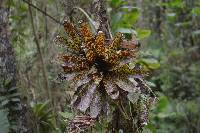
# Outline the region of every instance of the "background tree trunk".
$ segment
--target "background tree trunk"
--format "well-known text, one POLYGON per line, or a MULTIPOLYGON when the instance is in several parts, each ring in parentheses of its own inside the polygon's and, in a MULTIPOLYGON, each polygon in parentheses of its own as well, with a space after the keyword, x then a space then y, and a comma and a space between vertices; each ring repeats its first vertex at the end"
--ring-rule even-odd
POLYGON ((0 109, 7 109, 9 113, 8 114, 8 119, 12 129, 14 124, 18 127, 17 128, 11 130, 10 132, 24 132, 23 119, 26 118, 21 116, 25 114, 23 110, 24 110, 21 103, 19 94, 17 93, 16 82, 17 84, 16 65, 16 61, 13 49, 9 39, 10 39, 9 24, 8 18, 10 13, 9 8, 5 7, 1 1, 0 6, 0 94, 1 102, 0 109))

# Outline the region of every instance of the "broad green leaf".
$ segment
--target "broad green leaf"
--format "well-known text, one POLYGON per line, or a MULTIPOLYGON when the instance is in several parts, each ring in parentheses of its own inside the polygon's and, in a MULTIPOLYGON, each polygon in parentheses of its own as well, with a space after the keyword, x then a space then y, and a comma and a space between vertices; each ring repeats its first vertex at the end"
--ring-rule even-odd
POLYGON ((174 0, 170 2, 169 1, 169 6, 172 7, 182 7, 183 5, 183 0, 174 0))
POLYGON ((160 112, 164 111, 167 107, 169 103, 168 99, 166 98, 168 97, 163 96, 161 97, 160 98, 157 106, 158 112, 160 112))
POLYGON ((157 59, 151 58, 144 59, 146 58, 139 60, 139 64, 140 62, 145 64, 146 65, 151 69, 158 69, 160 67, 160 63, 156 60, 157 59))
POLYGON ((200 7, 196 7, 192 9, 191 13, 194 15, 200 15, 200 7))
POLYGON ((115 8, 121 5, 122 1, 123 0, 111 0, 110 4, 112 8, 113 7, 115 8))
POLYGON ((144 127, 148 129, 153 133, 156 133, 156 128, 153 124, 150 123, 146 126, 144 127))
POLYGON ((136 33, 136 31, 132 29, 126 28, 121 28, 117 29, 117 32, 126 33, 130 34, 135 33, 136 33))
POLYGON ((125 13, 122 18, 122 20, 123 22, 128 24, 132 26, 138 19, 139 15, 139 11, 135 9, 130 12, 125 13))
POLYGON ((173 22, 174 22, 174 21, 176 17, 176 13, 168 13, 166 14, 167 16, 168 21, 173 22))
POLYGON ((185 5, 184 4, 183 0, 173 0, 169 2, 161 2, 160 4, 161 6, 165 6, 173 8, 181 8, 185 5))
POLYGON ((124 9, 128 9, 128 10, 132 9, 133 10, 139 10, 139 8, 138 7, 130 6, 123 6, 120 8, 124 9))
POLYGON ((111 18, 113 24, 115 24, 115 25, 121 20, 122 14, 123 13, 119 12, 111 16, 112 20, 111 18))
POLYGON ((143 29, 136 29, 137 35, 139 39, 143 39, 149 36, 150 36, 151 32, 151 30, 143 29))
POLYGON ((68 119, 72 119, 74 116, 74 114, 70 112, 66 112, 68 111, 64 112, 59 112, 59 113, 63 118, 68 119))

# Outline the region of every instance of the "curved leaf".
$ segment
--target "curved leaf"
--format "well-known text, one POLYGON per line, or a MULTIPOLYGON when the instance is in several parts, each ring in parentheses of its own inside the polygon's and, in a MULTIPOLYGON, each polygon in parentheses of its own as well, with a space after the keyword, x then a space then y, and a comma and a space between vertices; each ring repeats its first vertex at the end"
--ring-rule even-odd
POLYGON ((104 85, 105 89, 109 96, 113 99, 117 99, 119 97, 119 93, 117 85, 115 84, 114 83, 112 80, 104 80, 104 85))
POLYGON ((140 94, 138 93, 129 93, 127 96, 127 97, 129 100, 130 101, 134 104, 135 103, 138 101, 140 94))
POLYGON ((132 83, 132 82, 127 79, 120 79, 118 78, 115 82, 119 87, 125 91, 130 92, 140 92, 139 88, 137 87, 136 86, 136 85, 132 83))
POLYGON ((99 114, 101 110, 102 107, 100 94, 98 92, 96 93, 95 94, 95 95, 90 106, 90 115, 92 118, 96 118, 99 114))
POLYGON ((87 93, 85 94, 87 95, 82 96, 81 100, 77 107, 80 111, 85 112, 90 105, 91 102, 93 98, 93 95, 96 89, 97 85, 96 84, 92 84, 94 85, 91 85, 87 93))

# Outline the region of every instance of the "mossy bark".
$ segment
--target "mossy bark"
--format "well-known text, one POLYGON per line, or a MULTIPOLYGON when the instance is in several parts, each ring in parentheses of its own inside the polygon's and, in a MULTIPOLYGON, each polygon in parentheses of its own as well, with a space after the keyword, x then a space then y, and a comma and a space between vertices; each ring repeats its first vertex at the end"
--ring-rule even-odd
POLYGON ((10 11, 8 7, 5 7, 0 1, 0 97, 4 98, 3 102, 1 99, 0 104, 0 109, 4 110, 8 110, 9 114, 8 115, 8 119, 11 126, 16 126, 16 128, 10 130, 10 132, 25 132, 25 126, 23 123, 24 119, 23 115, 25 114, 24 109, 21 103, 20 97, 17 92, 17 87, 16 89, 17 84, 16 61, 14 51, 10 42, 9 22, 9 15, 10 11), (4 102, 5 103, 6 100, 6 104, 1 104, 4 102))

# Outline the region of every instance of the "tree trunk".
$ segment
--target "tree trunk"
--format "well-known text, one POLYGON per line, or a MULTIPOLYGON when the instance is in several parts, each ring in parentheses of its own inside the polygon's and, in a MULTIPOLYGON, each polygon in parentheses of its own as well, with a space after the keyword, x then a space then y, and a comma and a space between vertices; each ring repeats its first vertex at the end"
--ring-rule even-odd
POLYGON ((21 116, 26 113, 22 110, 24 110, 21 103, 19 94, 17 93, 16 82, 17 84, 16 69, 16 62, 14 52, 11 44, 9 39, 10 37, 9 27, 9 23, 8 19, 10 11, 8 7, 3 6, 2 2, 0 2, 0 100, 1 98, 0 105, 0 109, 6 109, 8 112, 8 119, 11 126, 10 132, 23 132, 25 128, 24 127, 22 123, 24 121, 21 119, 26 118, 21 116), (15 126, 17 128, 12 128, 15 126))

